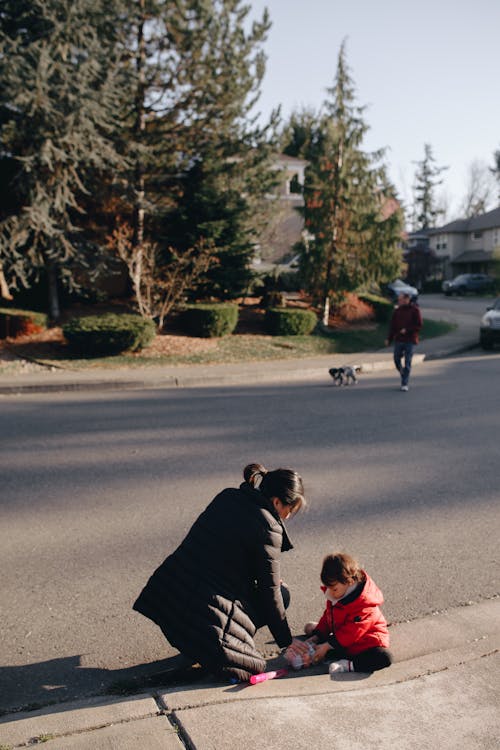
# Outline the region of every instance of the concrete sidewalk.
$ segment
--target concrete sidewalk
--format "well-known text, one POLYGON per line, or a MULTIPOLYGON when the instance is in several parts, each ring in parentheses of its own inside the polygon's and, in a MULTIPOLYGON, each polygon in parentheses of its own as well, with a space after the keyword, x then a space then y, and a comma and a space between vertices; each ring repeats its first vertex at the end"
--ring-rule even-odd
POLYGON ((408 750, 437 747, 441 750, 497 750, 500 738, 500 715, 498 708, 500 693, 500 598, 496 598, 391 626, 392 649, 396 660, 391 668, 372 675, 342 674, 330 680, 326 664, 254 686, 213 684, 207 681, 172 689, 159 689, 124 699, 105 697, 58 705, 29 713, 10 714, 0 719, 0 746, 15 748, 43 741, 49 750, 143 750, 227 750, 264 745, 269 750, 365 750, 369 748, 408 750))
MULTIPOLYGON (((0 375, 0 394, 8 395, 79 390, 92 391, 145 388, 203 387, 274 382, 278 381, 317 380, 329 381, 328 368, 350 364, 361 365, 363 374, 394 369, 391 349, 387 348, 375 352, 329 355, 312 358, 257 361, 232 364, 169 366, 128 369, 111 369, 78 371, 44 368, 35 373, 14 376, 0 375)), ((475 316, 446 313, 441 310, 425 309, 425 315, 432 319, 449 321, 458 325, 455 330, 446 335, 422 341, 416 351, 412 362, 417 366, 424 361, 446 357, 466 351, 478 345, 478 325, 475 316)))

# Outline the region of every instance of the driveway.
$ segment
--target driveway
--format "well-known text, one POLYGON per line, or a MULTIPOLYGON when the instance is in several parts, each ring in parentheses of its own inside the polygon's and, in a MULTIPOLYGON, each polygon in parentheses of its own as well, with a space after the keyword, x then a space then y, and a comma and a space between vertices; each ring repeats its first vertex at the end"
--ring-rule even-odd
POLYGON ((448 297, 443 294, 422 294, 419 298, 419 304, 422 310, 431 309, 439 309, 451 313, 458 313, 462 315, 468 315, 475 316, 478 329, 480 317, 486 311, 486 307, 494 302, 495 296, 476 296, 472 295, 463 297, 448 297))

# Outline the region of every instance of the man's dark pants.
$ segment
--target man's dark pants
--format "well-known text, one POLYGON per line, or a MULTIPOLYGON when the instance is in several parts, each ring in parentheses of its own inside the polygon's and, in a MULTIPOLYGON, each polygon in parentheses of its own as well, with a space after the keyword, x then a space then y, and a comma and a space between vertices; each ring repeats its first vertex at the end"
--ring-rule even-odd
POLYGON ((395 342, 394 347, 394 363, 401 376, 401 385, 406 386, 408 385, 411 367, 414 345, 412 342, 395 342), (404 360, 404 365, 401 361, 404 360))

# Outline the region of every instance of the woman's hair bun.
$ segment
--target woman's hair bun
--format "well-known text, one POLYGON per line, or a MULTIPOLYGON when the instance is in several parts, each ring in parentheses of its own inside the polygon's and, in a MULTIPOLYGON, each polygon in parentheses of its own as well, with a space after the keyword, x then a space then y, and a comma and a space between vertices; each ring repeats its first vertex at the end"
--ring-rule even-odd
POLYGON ((262 480, 266 473, 267 475, 267 470, 260 464, 256 463, 252 463, 247 465, 244 469, 243 474, 244 480, 253 487, 254 487, 258 479, 262 480))

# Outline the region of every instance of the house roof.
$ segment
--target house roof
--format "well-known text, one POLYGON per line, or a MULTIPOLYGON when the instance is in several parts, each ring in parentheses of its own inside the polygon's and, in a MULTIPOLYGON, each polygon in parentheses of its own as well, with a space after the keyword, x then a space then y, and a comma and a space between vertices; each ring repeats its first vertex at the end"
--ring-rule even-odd
POLYGON ((453 260, 453 264, 459 264, 473 262, 479 262, 490 261, 492 258, 492 251, 476 250, 469 250, 462 253, 453 260))
POLYGON ((500 205, 497 208, 478 216, 467 219, 460 219, 449 223, 440 227, 428 230, 431 235, 446 233, 465 233, 475 231, 480 231, 493 228, 500 227, 500 205))
POLYGON ((290 165, 294 165, 298 167, 301 166, 307 166, 309 162, 306 160, 298 158, 299 157, 290 156, 286 154, 281 153, 276 155, 277 161, 284 163, 289 163, 290 165))

